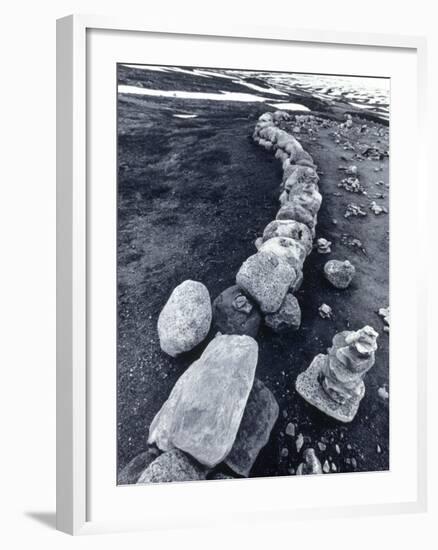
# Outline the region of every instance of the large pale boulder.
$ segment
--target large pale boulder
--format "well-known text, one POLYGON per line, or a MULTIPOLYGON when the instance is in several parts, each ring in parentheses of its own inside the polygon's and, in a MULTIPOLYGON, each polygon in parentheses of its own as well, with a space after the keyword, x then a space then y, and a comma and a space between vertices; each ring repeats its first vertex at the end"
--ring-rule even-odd
POLYGON ((229 453, 233 445, 253 383, 258 354, 258 345, 254 339, 245 335, 218 335, 209 344, 200 358, 192 364, 178 380, 169 397, 155 417, 150 427, 148 443, 154 443, 163 451, 177 448, 189 454, 199 462, 209 467, 213 467, 224 459, 229 453))
POLYGON ((308 227, 313 235, 316 224, 316 216, 314 215, 303 207, 292 200, 281 207, 277 214, 276 219, 279 220, 294 220, 304 224, 308 227))
POLYGON ((310 192, 302 192, 294 194, 289 194, 289 202, 291 202, 301 206, 311 213, 312 215, 316 215, 320 208, 322 202, 322 198, 321 194, 317 191, 312 191, 310 192))
POLYGON ((314 183, 318 184, 320 178, 314 168, 309 167, 305 166, 295 165, 294 169, 290 171, 286 174, 284 171, 283 176, 284 187, 287 189, 291 189, 295 184, 305 182, 314 183))
POLYGON ((288 158, 294 163, 295 159, 300 157, 302 151, 302 147, 301 146, 295 139, 290 139, 283 148, 284 151, 288 154, 288 158))
POLYGON ((319 188, 317 183, 309 181, 300 181, 296 183, 289 187, 284 187, 285 193, 286 191, 288 195, 291 199, 295 195, 301 194, 302 193, 306 193, 310 194, 319 193, 319 188))
POLYGON ((289 158, 284 161, 282 168, 283 168, 283 175, 282 179, 283 185, 280 187, 284 187, 284 184, 287 180, 297 169, 297 165, 291 163, 291 159, 289 158))
POLYGON ((314 162, 313 158, 307 151, 303 150, 302 150, 299 155, 295 158, 295 162, 299 165, 305 166, 312 167, 312 168, 316 166, 314 162))
POLYGON ((290 120, 290 114, 283 110, 278 110, 273 113, 273 119, 275 122, 288 121, 290 120))
POLYGON ((258 118, 258 121, 263 122, 267 122, 272 123, 273 121, 273 113, 269 112, 267 112, 263 114, 258 118))
POLYGON ((209 332, 212 316, 211 302, 208 290, 202 283, 190 280, 186 280, 175 288, 161 312, 158 321, 158 333, 162 350, 173 357, 190 350, 203 341, 209 332))
POLYGON ((213 324, 216 329, 224 334, 245 334, 254 337, 257 335, 261 320, 261 315, 257 307, 242 291, 236 284, 223 291, 213 302, 213 324))
POLYGON ((260 132, 260 137, 274 144, 276 139, 276 128, 271 126, 269 127, 263 128, 260 132))
POLYGON ((285 260, 297 271, 302 269, 303 263, 306 257, 306 250, 300 242, 290 238, 284 237, 273 237, 262 244, 259 249, 259 252, 271 252, 276 255, 276 256, 285 260))
POLYGON ((259 380, 255 379, 239 429, 237 436, 232 449, 225 462, 233 471, 242 476, 247 477, 260 451, 268 442, 272 428, 277 420, 279 412, 279 407, 275 398, 269 389, 259 380))
POLYGON ((257 252, 255 255, 251 256, 243 263, 236 276, 236 283, 245 293, 249 295, 257 302, 264 313, 271 313, 277 311, 280 307, 286 294, 297 278, 297 272, 289 263, 271 252, 257 252))
POLYGON ((287 153, 282 149, 281 148, 277 148, 277 149, 274 156, 275 156, 275 158, 279 160, 283 163, 288 157, 287 153))
POLYGON ((277 132, 277 136, 276 143, 278 148, 283 149, 288 145, 286 144, 292 143, 294 144, 296 148, 302 150, 302 147, 300 143, 292 136, 285 131, 283 130, 278 130, 277 132))
POLYGON ((309 229, 305 224, 292 220, 274 220, 267 225, 263 233, 263 242, 275 237, 284 237, 293 239, 301 243, 304 247, 307 254, 311 253, 313 240, 312 239, 312 235, 309 229))
POLYGON ((159 456, 142 472, 137 482, 138 484, 149 483, 176 482, 202 480, 206 478, 207 470, 191 458, 176 448, 159 456))

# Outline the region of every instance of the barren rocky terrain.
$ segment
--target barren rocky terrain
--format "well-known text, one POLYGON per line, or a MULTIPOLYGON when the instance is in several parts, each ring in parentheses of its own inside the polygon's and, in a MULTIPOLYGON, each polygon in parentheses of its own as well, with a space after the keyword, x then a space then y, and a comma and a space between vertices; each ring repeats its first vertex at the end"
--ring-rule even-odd
POLYGON ((199 347, 174 359, 161 351, 156 327, 158 316, 173 289, 187 278, 204 283, 213 299, 235 282, 235 276, 243 261, 256 252, 254 241, 277 213, 282 164, 250 139, 258 117, 266 111, 275 111, 277 102, 298 104, 291 120, 280 125, 295 136, 316 161, 320 177, 319 188, 323 198, 316 229, 316 239, 322 237, 332 242, 329 255, 313 250, 304 264, 304 282, 296 294, 302 310, 302 323, 298 332, 279 336, 263 325, 258 335, 259 353, 256 376, 272 391, 281 411, 268 441, 253 466, 250 477, 292 475, 303 459, 297 440, 301 433, 304 448, 313 447, 321 463, 335 464, 336 472, 388 470, 389 462, 389 335, 377 310, 389 306, 389 125, 381 109, 356 107, 341 96, 329 97, 311 90, 285 85, 271 76, 239 75, 250 87, 226 76, 201 76, 195 72, 161 71, 119 66, 119 84, 137 89, 118 96, 118 470, 146 448, 150 423, 180 377, 214 336, 213 330, 199 347), (343 425, 313 408, 296 393, 295 380, 318 353, 325 353, 337 331, 358 329, 366 325, 372 325, 379 333, 375 367, 365 377, 366 393, 354 421, 343 425), (350 288, 337 291, 323 276, 323 266, 330 259, 349 260, 357 270, 350 288), (138 94, 138 89, 208 93, 250 94, 258 100, 227 100, 138 94), (360 192, 353 192, 346 169, 356 165, 360 192), (322 318, 317 309, 325 303, 333 310, 332 318, 322 318), (345 113, 352 114, 352 128, 345 128, 345 113))

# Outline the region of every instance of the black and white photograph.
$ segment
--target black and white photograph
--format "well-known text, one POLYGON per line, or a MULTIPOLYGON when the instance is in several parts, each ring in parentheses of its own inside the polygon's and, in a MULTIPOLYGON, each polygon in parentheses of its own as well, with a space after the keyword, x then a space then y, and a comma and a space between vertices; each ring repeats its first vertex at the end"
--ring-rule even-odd
POLYGON ((390 306, 389 302, 390 178, 389 170, 390 78, 303 73, 281 72, 247 69, 130 64, 128 59, 117 66, 117 485, 256 478, 316 474, 329 475, 389 470, 389 350, 390 306))

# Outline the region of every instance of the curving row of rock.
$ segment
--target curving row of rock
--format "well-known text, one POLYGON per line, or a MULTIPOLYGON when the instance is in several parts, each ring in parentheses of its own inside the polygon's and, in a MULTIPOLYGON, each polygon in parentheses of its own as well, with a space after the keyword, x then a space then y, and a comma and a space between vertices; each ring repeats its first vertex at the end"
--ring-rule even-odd
POLYGON ((322 198, 318 186, 319 179, 313 158, 292 135, 278 127, 278 123, 289 118, 289 114, 280 111, 273 113, 265 113, 259 118, 254 130, 253 140, 268 151, 275 151, 275 157, 282 162, 283 174, 279 197, 280 207, 275 219, 266 226, 261 237, 256 240, 257 253, 246 260, 237 274, 236 281, 237 285, 256 301, 265 316, 265 323, 276 332, 299 328, 301 321, 301 311, 294 294, 301 286, 303 278, 303 263, 312 250, 318 212, 321 206, 322 198))

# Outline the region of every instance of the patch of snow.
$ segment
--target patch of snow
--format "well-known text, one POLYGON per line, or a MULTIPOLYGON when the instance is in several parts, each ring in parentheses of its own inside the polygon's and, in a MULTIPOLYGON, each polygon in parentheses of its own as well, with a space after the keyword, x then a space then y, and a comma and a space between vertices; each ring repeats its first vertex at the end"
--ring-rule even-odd
POLYGON ((159 72, 168 72, 166 67, 150 65, 146 65, 126 64, 121 64, 125 67, 136 69, 141 69, 159 72))
POLYGON ((296 103, 276 103, 274 104, 270 103, 269 105, 278 109, 284 110, 299 111, 305 111, 307 112, 311 110, 307 107, 303 105, 296 103))
POLYGON ((182 119, 186 119, 195 118, 199 115, 193 114, 173 114, 173 117, 181 118, 182 119))
POLYGON ((222 91, 219 93, 193 92, 185 91, 168 91, 151 89, 128 85, 118 85, 118 92, 122 94, 132 94, 157 97, 167 97, 185 99, 200 99, 218 101, 260 102, 270 101, 268 98, 243 93, 229 92, 222 91))

